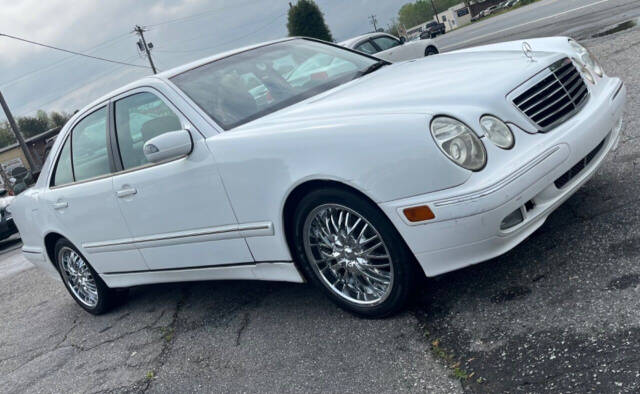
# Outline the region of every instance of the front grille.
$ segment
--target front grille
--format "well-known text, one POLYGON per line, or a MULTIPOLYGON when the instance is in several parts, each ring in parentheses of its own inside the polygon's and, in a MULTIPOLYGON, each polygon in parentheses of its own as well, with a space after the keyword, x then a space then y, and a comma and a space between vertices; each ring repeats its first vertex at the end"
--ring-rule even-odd
POLYGON ((588 100, 589 94, 586 84, 577 69, 568 57, 553 64, 549 67, 550 74, 545 78, 521 94, 513 100, 514 104, 535 124, 544 132, 548 131, 567 120, 579 111, 588 100))
POLYGON ((554 182, 555 186, 559 189, 563 188, 566 184, 570 182, 573 178, 583 171, 589 164, 597 155, 604 145, 606 138, 595 148, 576 164, 569 170, 562 175, 556 180, 554 182))

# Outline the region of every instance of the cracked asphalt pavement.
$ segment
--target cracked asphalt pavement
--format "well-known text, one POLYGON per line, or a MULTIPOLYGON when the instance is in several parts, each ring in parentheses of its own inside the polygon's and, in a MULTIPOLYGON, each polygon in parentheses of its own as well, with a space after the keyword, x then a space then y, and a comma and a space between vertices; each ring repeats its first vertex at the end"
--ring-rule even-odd
POLYGON ((632 29, 585 42, 600 59, 609 74, 622 76, 627 86, 629 103, 621 143, 594 178, 553 214, 539 230, 508 254, 472 267, 425 281, 406 313, 384 320, 362 320, 339 310, 309 285, 239 281, 190 283, 138 287, 131 290, 125 303, 107 315, 92 317, 76 305, 60 284, 27 265, 17 250, 5 253, 0 264, 0 391, 7 392, 370 392, 408 391, 437 393, 474 392, 640 392, 640 184, 639 180, 640 152, 640 74, 636 65, 640 55, 640 28, 632 29))

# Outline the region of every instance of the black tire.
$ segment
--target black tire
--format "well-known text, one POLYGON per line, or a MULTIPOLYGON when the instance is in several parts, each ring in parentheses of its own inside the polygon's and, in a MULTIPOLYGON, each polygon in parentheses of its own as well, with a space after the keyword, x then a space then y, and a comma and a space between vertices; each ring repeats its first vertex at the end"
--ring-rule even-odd
POLYGON ((79 306, 91 314, 98 315, 105 313, 114 306, 117 302, 126 296, 126 289, 123 291, 117 291, 108 287, 103 281, 86 259, 77 249, 72 243, 62 237, 55 245, 55 258, 59 273, 66 288, 69 293, 79 306), (90 272, 94 280, 98 298, 97 303, 93 306, 88 305, 77 296, 71 288, 63 272, 63 267, 61 259, 61 252, 66 249, 70 249, 76 253, 83 260, 90 272))
POLYGON ((439 54, 439 52, 436 47, 432 46, 428 46, 425 50, 425 57, 439 54))
POLYGON ((312 282, 319 288, 334 302, 343 309, 364 317, 373 318, 379 318, 391 315, 401 310, 405 305, 414 287, 415 279, 421 273, 413 256, 398 232, 390 221, 379 208, 369 201, 351 192, 336 188, 312 191, 300 200, 293 217, 291 231, 293 252, 306 278, 312 282), (304 226, 308 216, 316 209, 327 204, 337 204, 357 213, 373 226, 386 246, 392 263, 390 269, 393 273, 393 279, 385 299, 376 305, 360 305, 350 301, 337 294, 337 290, 332 290, 312 267, 312 262, 305 251, 304 240, 304 226))

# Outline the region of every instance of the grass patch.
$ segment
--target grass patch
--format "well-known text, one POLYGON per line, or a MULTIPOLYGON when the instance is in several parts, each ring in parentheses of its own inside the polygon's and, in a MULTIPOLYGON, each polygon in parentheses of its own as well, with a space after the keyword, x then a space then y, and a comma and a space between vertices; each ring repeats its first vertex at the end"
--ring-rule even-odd
POLYGON ((145 380, 148 381, 149 381, 155 378, 155 374, 154 371, 148 371, 145 376, 145 380))
MULTIPOLYGON (((455 355, 449 352, 441 346, 441 341, 437 338, 430 342, 431 346, 431 351, 434 356, 435 357, 443 362, 451 372, 450 376, 463 382, 467 382, 475 377, 475 372, 470 372, 463 368, 461 361, 455 359, 455 355)), ((480 377, 475 378, 476 383, 481 384, 486 382, 486 379, 480 377)), ((424 334, 425 338, 430 338, 430 332, 425 329, 424 334)), ((472 361, 474 359, 470 359, 468 362, 472 361)))
POLYGON ((163 339, 167 342, 169 342, 173 339, 175 330, 174 329, 173 327, 165 327, 161 328, 161 331, 163 339))

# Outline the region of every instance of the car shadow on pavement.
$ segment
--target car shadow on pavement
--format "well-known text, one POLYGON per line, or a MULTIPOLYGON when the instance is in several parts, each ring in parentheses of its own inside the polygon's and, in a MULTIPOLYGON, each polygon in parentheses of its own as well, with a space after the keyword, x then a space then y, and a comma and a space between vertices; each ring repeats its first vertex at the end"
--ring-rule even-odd
POLYGON ((638 222, 638 201, 624 196, 636 195, 619 189, 611 179, 600 177, 593 180, 550 216, 545 224, 515 249, 495 259, 425 281, 411 308, 418 318, 435 354, 449 366, 454 365, 466 389, 472 392, 539 391, 587 391, 595 387, 614 391, 624 387, 633 391, 640 389, 637 372, 640 365, 640 329, 638 325, 638 299, 635 295, 640 283, 640 271, 637 266, 640 249, 640 237, 630 235, 638 222))

